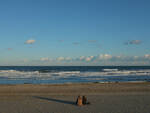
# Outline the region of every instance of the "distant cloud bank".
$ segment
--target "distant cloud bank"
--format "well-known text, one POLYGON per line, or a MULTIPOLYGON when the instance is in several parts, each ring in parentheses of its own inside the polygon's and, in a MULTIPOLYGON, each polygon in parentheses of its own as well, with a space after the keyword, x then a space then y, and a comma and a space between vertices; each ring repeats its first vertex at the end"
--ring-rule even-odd
POLYGON ((146 54, 142 56, 129 56, 121 55, 115 56, 108 54, 99 54, 101 55, 91 56, 82 56, 74 58, 68 57, 63 57, 63 56, 52 59, 48 58, 50 57, 41 58, 40 61, 44 62, 47 61, 47 62, 49 61, 55 63, 55 62, 59 63, 63 62, 64 63, 69 63, 71 62, 73 64, 78 62, 78 63, 80 62, 82 64, 86 63, 87 64, 105 65, 149 65, 150 63, 150 54, 146 54))
POLYGON ((90 56, 83 56, 73 57, 65 56, 67 57, 62 56, 54 58, 49 57, 51 56, 46 57, 42 57, 35 60, 31 59, 27 59, 25 58, 20 61, 18 61, 18 65, 35 65, 52 66, 149 66, 150 64, 150 54, 146 54, 141 56, 130 56, 120 55, 102 54, 98 54, 100 55, 90 56))

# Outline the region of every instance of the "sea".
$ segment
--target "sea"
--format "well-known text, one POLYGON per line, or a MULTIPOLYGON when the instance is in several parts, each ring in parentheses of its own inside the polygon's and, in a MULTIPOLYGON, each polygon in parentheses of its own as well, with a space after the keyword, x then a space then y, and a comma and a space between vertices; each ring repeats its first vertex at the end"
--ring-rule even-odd
POLYGON ((0 84, 59 84, 82 83, 108 83, 113 82, 117 83, 120 82, 150 82, 150 66, 0 66, 0 84))

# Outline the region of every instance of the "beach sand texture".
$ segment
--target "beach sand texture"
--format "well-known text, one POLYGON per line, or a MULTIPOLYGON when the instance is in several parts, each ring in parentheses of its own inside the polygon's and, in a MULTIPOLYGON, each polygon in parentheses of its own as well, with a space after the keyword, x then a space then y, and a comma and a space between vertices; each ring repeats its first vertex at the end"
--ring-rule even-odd
POLYGON ((0 113, 150 113, 150 83, 146 82, 148 83, 104 83, 98 84, 100 83, 78 84, 73 84, 53 85, 33 85, 29 84, 21 85, 0 85, 0 113), (75 103, 78 95, 86 95, 87 99, 91 102, 91 103, 92 104, 79 107, 75 103))

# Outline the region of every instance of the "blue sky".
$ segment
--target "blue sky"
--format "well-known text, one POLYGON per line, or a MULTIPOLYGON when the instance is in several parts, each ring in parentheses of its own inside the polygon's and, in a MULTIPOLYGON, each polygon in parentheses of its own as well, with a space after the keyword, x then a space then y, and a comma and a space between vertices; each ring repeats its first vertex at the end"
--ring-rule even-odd
POLYGON ((1 0, 0 3, 0 65, 150 65, 150 20, 150 1, 148 0, 12 0, 1 0))

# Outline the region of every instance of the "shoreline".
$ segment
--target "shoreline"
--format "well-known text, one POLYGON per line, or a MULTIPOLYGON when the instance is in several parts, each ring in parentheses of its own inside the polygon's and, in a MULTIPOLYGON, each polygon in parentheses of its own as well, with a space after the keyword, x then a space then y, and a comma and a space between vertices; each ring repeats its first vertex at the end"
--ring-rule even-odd
POLYGON ((76 84, 109 84, 113 83, 111 84, 120 83, 150 83, 150 81, 111 81, 113 82, 107 81, 109 82, 71 82, 57 83, 15 83, 17 84, 13 83, 10 83, 6 84, 8 83, 0 84, 0 86, 3 85, 62 85, 73 84, 71 85, 76 84))
POLYGON ((24 84, 6 85, 0 85, 0 95, 35 95, 33 94, 39 95, 37 94, 42 95, 79 95, 79 94, 92 95, 110 93, 146 93, 150 93, 150 82, 130 82, 126 83, 126 82, 124 83, 80 83, 62 84, 24 84))

